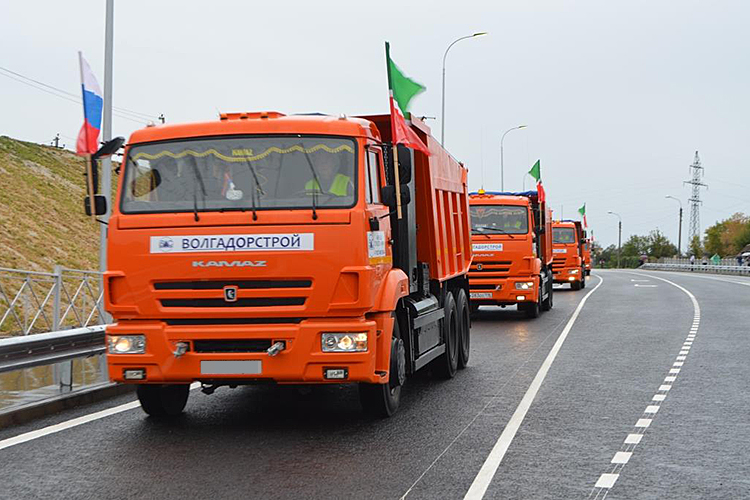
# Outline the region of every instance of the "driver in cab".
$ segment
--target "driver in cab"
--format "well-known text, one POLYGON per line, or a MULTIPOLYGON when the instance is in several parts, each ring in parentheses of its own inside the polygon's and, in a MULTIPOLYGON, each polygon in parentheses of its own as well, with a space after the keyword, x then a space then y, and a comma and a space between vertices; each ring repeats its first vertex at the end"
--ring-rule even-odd
POLYGON ((354 187, 350 176, 340 172, 338 166, 338 160, 333 154, 327 153, 319 153, 314 160, 315 169, 320 183, 314 178, 310 179, 305 185, 305 191, 310 192, 315 191, 341 197, 353 195, 354 187))

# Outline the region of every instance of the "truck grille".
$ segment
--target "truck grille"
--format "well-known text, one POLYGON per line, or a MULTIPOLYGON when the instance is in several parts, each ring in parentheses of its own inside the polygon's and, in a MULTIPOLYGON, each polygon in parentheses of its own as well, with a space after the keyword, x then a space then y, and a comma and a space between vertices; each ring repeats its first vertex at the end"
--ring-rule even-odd
POLYGON ((199 353, 251 353, 266 352, 271 346, 273 342, 269 339, 239 339, 235 340, 193 340, 193 351, 199 353))
POLYGON ((222 289, 227 286, 235 286, 241 289, 274 289, 297 288, 310 288, 312 284, 311 280, 224 280, 220 281, 190 281, 158 282, 154 283, 155 290, 205 290, 222 289))
POLYGON ((217 298, 189 299, 160 299, 162 307, 204 308, 230 308, 253 307, 297 306, 304 305, 307 297, 280 297, 276 298, 240 298, 233 302, 228 302, 223 299, 217 298))
POLYGON ((480 262, 473 262, 470 268, 470 273, 508 273, 510 269, 512 262, 510 261, 484 261, 480 262))
POLYGON ((498 290, 502 288, 502 284, 498 285, 489 283, 490 284, 475 283, 471 282, 473 283, 470 283, 470 289, 473 290, 494 290, 498 289, 498 290))
POLYGON ((167 325, 174 326, 194 326, 227 325, 271 324, 299 324, 303 318, 297 318, 292 317, 288 318, 181 318, 167 319, 163 320, 167 325))

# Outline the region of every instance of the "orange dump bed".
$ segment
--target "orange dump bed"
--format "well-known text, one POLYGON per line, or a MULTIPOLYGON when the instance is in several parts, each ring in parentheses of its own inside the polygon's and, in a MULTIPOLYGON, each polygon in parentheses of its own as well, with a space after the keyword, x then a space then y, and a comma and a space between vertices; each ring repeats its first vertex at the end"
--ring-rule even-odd
MULTIPOLYGON (((418 151, 414 151, 416 217, 417 231, 417 256, 419 261, 429 264, 430 278, 442 281, 467 274, 471 263, 471 241, 468 202, 468 169, 448 153, 430 133, 430 129, 420 120, 412 117, 412 127, 423 141, 427 144, 431 153, 429 156, 418 151)), ((383 141, 387 142, 391 141, 389 115, 379 115, 362 117, 374 122, 381 133, 383 141)))

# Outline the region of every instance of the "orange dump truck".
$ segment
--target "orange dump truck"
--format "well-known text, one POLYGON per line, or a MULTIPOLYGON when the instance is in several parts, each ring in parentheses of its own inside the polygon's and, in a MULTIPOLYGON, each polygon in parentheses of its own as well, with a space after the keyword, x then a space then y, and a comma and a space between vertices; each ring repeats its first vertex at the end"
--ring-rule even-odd
POLYGON ((431 156, 399 146, 396 174, 388 115, 358 118, 311 115, 286 116, 276 112, 223 114, 213 122, 148 127, 133 133, 127 145, 109 227, 108 270, 104 276, 106 308, 116 320, 107 330, 109 376, 113 381, 138 384, 138 396, 144 410, 153 416, 172 416, 184 411, 191 383, 199 381, 207 394, 219 387, 265 382, 284 384, 358 383, 361 403, 372 415, 389 416, 397 409, 405 377, 428 365, 438 374, 449 379, 469 358, 469 312, 467 275, 471 259, 466 169, 443 149, 418 119, 410 125, 429 147, 431 156))
POLYGON ((544 201, 540 202, 536 191, 517 193, 490 193, 482 191, 470 195, 470 208, 472 227, 472 246, 474 256, 470 273, 470 297, 472 309, 476 310, 482 305, 516 305, 530 317, 537 317, 541 311, 550 310, 553 305, 552 244, 551 212, 544 201))
POLYGON ((555 283, 569 283, 574 291, 584 288, 586 283, 583 257, 585 237, 580 221, 566 220, 553 222, 553 270, 555 283))

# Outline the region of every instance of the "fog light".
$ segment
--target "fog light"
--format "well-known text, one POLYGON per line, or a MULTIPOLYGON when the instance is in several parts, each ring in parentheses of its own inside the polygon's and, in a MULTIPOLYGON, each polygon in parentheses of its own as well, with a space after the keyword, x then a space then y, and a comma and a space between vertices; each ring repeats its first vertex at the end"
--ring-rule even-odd
POLYGON ((145 335, 126 335, 116 336, 112 335, 107 337, 108 341, 108 354, 141 354, 145 353, 146 343, 145 335))
POLYGON ((358 333, 323 333, 321 340, 322 352, 366 352, 368 349, 368 339, 366 331, 358 333))
POLYGON ((525 296, 521 295, 517 296, 516 295, 516 300, 520 301, 525 300, 525 296))
POLYGON ((325 368, 324 371, 324 378, 327 379, 339 380, 343 380, 348 378, 348 369, 344 368, 325 368))
POLYGON ((518 290, 527 290, 533 288, 535 282, 531 281, 529 282, 516 282, 514 287, 518 290))
POLYGON ((569 277, 568 280, 571 281, 575 281, 575 278, 573 277, 569 277))
POLYGON ((126 380, 145 380, 145 369, 123 369, 123 378, 126 380))

